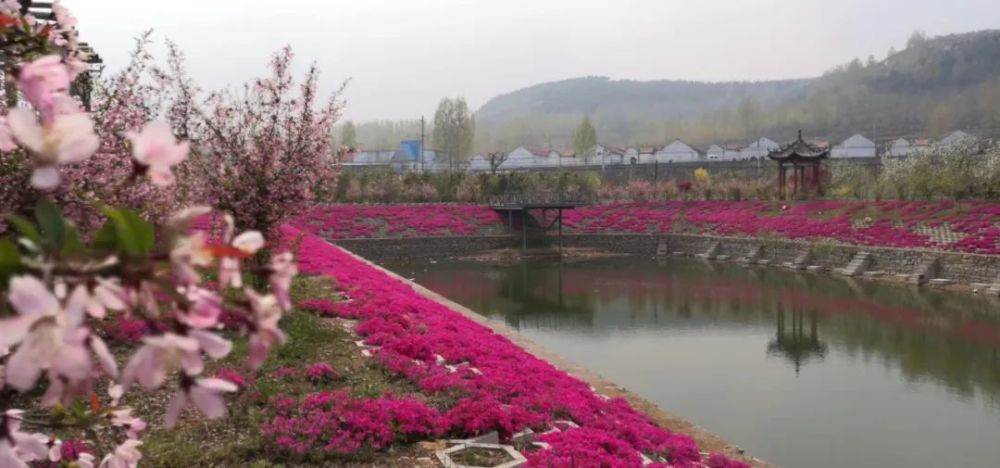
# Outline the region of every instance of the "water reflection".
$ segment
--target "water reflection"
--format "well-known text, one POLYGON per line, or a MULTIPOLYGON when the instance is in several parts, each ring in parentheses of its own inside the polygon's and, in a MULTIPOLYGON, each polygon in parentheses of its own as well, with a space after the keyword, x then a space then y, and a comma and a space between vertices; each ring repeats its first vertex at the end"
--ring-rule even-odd
POLYGON ((574 264, 527 263, 510 266, 494 266, 457 262, 432 265, 409 263, 388 265, 426 286, 481 313, 504 320, 513 327, 534 330, 552 330, 584 336, 605 336, 625 330, 660 330, 675 333, 699 333, 711 330, 768 327, 774 331, 762 352, 772 359, 783 359, 796 374, 821 361, 834 349, 851 357, 899 369, 908 382, 932 381, 963 397, 983 396, 994 409, 1000 401, 1000 329, 996 301, 965 295, 915 289, 908 286, 859 281, 816 275, 688 260, 655 260, 629 257, 574 264))
POLYGON ((800 310, 792 310, 790 314, 790 326, 786 327, 785 312, 784 308, 779 305, 777 309, 775 338, 768 343, 767 353, 782 356, 793 364, 797 375, 803 364, 811 359, 822 359, 826 355, 827 345, 818 338, 818 326, 817 315, 812 312, 807 313, 800 310), (805 317, 808 317, 809 327, 807 333, 803 325, 805 317))
POLYGON ((620 258, 575 264, 523 264, 506 267, 459 263, 389 265, 394 269, 483 314, 521 329, 528 337, 781 466, 825 468, 883 466, 931 467, 954 466, 1000 466, 1000 325, 996 302, 972 296, 778 270, 672 259, 620 258))

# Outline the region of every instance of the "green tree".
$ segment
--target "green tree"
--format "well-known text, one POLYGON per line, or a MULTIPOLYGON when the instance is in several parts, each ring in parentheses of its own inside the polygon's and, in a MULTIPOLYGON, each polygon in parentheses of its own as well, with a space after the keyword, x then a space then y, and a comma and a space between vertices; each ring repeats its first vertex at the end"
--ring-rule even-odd
POLYGON ((341 134, 340 145, 352 148, 357 148, 357 133, 355 125, 352 121, 346 121, 341 128, 341 134))
POLYGON ((457 97, 453 99, 446 98, 441 101, 435 113, 433 133, 432 137, 434 144, 448 155, 449 165, 453 167, 456 162, 465 161, 472 151, 475 133, 475 125, 467 106, 466 102, 463 97, 457 97))
POLYGON ((577 127, 574 136, 574 150, 578 156, 583 156, 588 159, 591 155, 597 143, 597 137, 596 130, 590 120, 589 116, 585 116, 577 127))

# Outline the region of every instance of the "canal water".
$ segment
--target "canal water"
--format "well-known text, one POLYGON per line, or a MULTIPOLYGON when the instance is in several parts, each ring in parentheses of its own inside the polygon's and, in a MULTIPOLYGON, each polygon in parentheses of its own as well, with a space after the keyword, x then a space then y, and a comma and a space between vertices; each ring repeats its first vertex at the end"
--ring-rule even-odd
POLYGON ((785 467, 1000 467, 1000 302, 975 296, 825 276, 686 259, 614 258, 574 263, 524 263, 505 267, 460 261, 390 263, 385 266, 490 318, 516 327, 529 338, 767 460, 785 467))

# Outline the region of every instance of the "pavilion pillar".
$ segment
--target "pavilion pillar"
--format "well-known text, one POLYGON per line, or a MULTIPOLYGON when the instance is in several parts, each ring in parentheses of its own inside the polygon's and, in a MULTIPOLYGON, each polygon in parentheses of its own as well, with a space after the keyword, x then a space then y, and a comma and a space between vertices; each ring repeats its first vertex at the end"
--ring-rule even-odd
POLYGON ((796 186, 797 182, 797 168, 794 164, 790 167, 792 168, 791 175, 791 182, 789 191, 788 195, 790 199, 794 199, 795 194, 797 190, 796 186))
POLYGON ((797 189, 797 194, 800 198, 806 193, 805 176, 805 166, 798 166, 799 183, 797 189))
POLYGON ((816 163, 814 166, 814 179, 815 181, 817 194, 821 196, 824 194, 822 186, 821 174, 821 170, 820 163, 816 163))
POLYGON ((786 183, 785 172, 785 165, 779 162, 779 175, 778 179, 779 185, 779 199, 784 201, 785 197, 785 187, 786 183))

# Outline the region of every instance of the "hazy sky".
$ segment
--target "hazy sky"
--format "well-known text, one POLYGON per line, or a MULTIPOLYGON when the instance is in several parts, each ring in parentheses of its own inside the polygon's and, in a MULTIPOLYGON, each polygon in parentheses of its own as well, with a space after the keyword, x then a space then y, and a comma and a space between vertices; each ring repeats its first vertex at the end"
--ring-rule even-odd
POLYGON ((239 83, 264 72, 269 53, 288 43, 295 47, 301 67, 313 59, 321 67, 326 91, 348 78, 346 118, 358 120, 430 117, 443 96, 464 95, 475 110, 492 96, 541 82, 591 75, 636 79, 755 80, 816 76, 834 65, 871 54, 882 59, 890 47, 902 48, 911 32, 921 30, 933 35, 1000 27, 1000 0, 449 0, 62 0, 80 19, 83 38, 95 46, 111 70, 119 67, 127 57, 130 38, 151 27, 158 42, 167 36, 181 45, 188 57, 190 70, 203 87, 216 88, 239 83))

